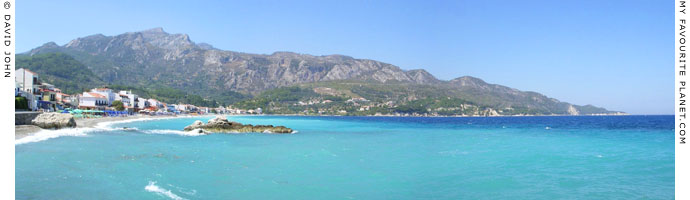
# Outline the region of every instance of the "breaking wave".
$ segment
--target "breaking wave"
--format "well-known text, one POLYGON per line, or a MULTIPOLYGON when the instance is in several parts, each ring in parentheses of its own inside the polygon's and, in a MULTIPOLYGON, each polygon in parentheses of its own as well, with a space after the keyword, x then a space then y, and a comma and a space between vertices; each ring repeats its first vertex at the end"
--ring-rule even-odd
POLYGON ((138 129, 134 127, 125 128, 97 127, 91 128, 74 128, 52 129, 48 129, 42 130, 31 135, 15 140, 15 145, 17 145, 29 143, 38 142, 54 138, 65 136, 72 136, 83 137, 90 136, 86 133, 100 131, 113 131, 118 130, 133 131, 137 131, 138 129))
MULTIPOLYGON (((31 135, 15 140, 15 145, 37 142, 59 137, 66 136, 76 136, 83 137, 88 136, 87 132, 106 131, 114 131, 119 130, 134 131, 138 131, 138 129, 134 127, 122 128, 113 128, 112 125, 116 124, 133 122, 140 121, 159 120, 180 118, 184 118, 199 117, 197 116, 178 116, 176 117, 169 117, 147 118, 142 118, 130 119, 118 121, 110 121, 97 123, 94 127, 90 128, 68 128, 53 130, 42 130, 31 135)), ((162 134, 173 134, 189 136, 193 136, 204 135, 197 132, 199 131, 192 131, 188 132, 172 130, 150 130, 148 131, 144 131, 145 133, 162 134)))
POLYGON ((198 129, 197 129, 190 131, 173 130, 165 129, 155 129, 153 130, 145 130, 141 131, 141 132, 149 134, 172 134, 186 136, 199 136, 204 135, 206 134, 200 133, 199 133, 198 129))
POLYGON ((63 136, 81 136, 79 137, 89 136, 85 133, 95 131, 99 129, 93 128, 64 128, 66 129, 50 130, 42 130, 32 135, 28 136, 15 140, 15 145, 17 145, 29 143, 42 141, 63 136))
POLYGON ((145 190, 156 194, 162 196, 167 197, 174 200, 183 200, 185 199, 173 193, 169 190, 162 188, 154 184, 157 182, 149 181, 149 183, 145 188, 145 190))
POLYGON ((155 117, 147 118, 149 117, 131 119, 116 121, 101 122, 96 125, 95 127, 100 128, 108 128, 111 126, 115 124, 126 123, 142 121, 161 120, 171 119, 188 118, 199 117, 197 116, 178 116, 174 117, 173 116, 169 117, 155 117))

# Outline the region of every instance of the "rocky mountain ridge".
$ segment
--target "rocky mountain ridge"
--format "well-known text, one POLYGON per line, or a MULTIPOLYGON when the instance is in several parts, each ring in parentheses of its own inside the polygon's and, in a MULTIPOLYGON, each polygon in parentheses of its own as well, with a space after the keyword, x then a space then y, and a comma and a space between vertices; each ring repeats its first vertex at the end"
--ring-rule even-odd
MULTIPOLYGON (((98 34, 75 39, 62 46, 49 42, 24 54, 31 56, 46 53, 64 53, 83 63, 97 76, 106 83, 142 87, 170 87, 206 97, 210 99, 235 92, 251 96, 255 96, 272 89, 308 83, 328 82, 346 80, 379 85, 404 84, 416 85, 410 88, 430 88, 431 93, 455 97, 468 100, 480 105, 505 109, 516 107, 541 110, 540 112, 555 114, 590 114, 611 112, 601 108, 589 108, 573 105, 550 98, 535 92, 526 92, 504 86, 487 83, 478 78, 466 76, 447 81, 438 79, 423 69, 405 70, 391 64, 368 59, 357 59, 342 55, 332 55, 318 56, 288 52, 276 52, 269 55, 220 50, 208 44, 193 42, 187 34, 168 34, 161 27, 137 32, 130 32, 114 36, 98 34)), ((407 98, 398 101, 411 101, 429 95, 412 92, 404 94, 407 98)))
MULTIPOLYGON (((348 56, 336 55, 316 56, 286 52, 277 52, 269 55, 253 54, 219 50, 207 44, 197 44, 191 41, 187 34, 171 34, 164 32, 160 27, 139 32, 130 32, 115 36, 106 36, 98 34, 72 40, 63 47, 50 42, 27 53, 33 55, 48 52, 64 52, 75 56, 77 60, 84 61, 96 73, 107 81, 116 82, 123 80, 123 75, 131 76, 126 81, 138 80, 151 78, 165 81, 186 76, 187 80, 198 84, 214 86, 213 89, 230 89, 235 91, 256 94, 264 90, 298 83, 335 80, 370 80, 380 82, 394 81, 411 82, 423 84, 440 82, 423 69, 405 71, 391 64, 365 59, 355 59, 348 56), (99 57, 105 61, 97 64, 91 63, 84 54, 99 57)), ((188 84, 176 81, 173 86, 184 88, 188 84)))

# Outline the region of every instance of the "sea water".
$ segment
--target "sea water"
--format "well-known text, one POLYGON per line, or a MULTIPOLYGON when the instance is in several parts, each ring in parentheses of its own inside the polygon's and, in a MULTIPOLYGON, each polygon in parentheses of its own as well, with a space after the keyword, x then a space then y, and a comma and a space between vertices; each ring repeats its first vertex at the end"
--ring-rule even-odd
POLYGON ((299 131, 294 134, 270 134, 260 133, 202 135, 180 131, 196 120, 207 121, 210 117, 180 118, 104 124, 96 128, 47 131, 16 141, 16 199, 674 199, 674 138, 673 116, 517 117, 423 118, 401 117, 304 117, 282 116, 229 116, 230 120, 252 124, 284 125, 299 131))

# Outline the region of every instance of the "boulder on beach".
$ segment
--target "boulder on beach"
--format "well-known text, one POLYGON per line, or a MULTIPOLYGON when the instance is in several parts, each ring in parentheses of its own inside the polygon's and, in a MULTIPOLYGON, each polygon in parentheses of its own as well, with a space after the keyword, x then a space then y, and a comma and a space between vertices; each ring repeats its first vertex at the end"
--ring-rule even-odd
POLYGON ((32 124, 45 129, 58 129, 67 127, 69 128, 73 128, 77 126, 76 122, 71 114, 55 113, 42 113, 32 120, 32 124))
POLYGON ((218 117, 211 119, 205 124, 201 121, 197 120, 192 124, 184 128, 185 131, 202 130, 206 133, 212 132, 219 133, 245 133, 249 132, 268 133, 291 133, 294 131, 291 129, 283 126, 263 125, 259 125, 243 124, 238 122, 230 121, 223 117, 218 116, 218 117))

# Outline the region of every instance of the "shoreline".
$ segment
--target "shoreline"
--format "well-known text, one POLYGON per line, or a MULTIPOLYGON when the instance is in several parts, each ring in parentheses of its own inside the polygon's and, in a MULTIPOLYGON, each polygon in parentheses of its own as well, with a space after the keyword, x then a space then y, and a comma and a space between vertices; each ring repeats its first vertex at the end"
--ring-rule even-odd
MULTIPOLYGON (((133 115, 135 116, 117 117, 89 118, 75 119, 77 126, 76 128, 96 128, 99 124, 104 123, 113 123, 130 120, 145 119, 160 119, 173 118, 190 117, 194 117, 213 116, 211 115, 176 115, 172 116, 166 115, 155 116, 145 115, 133 115)), ((30 136, 42 131, 47 130, 62 130, 60 129, 43 129, 37 126, 33 125, 15 125, 15 140, 30 136)))
MULTIPOLYGON (((365 115, 361 116, 339 115, 311 115, 289 114, 261 114, 257 115, 237 114, 221 114, 224 116, 286 116, 313 117, 417 117, 440 118, 459 118, 482 117, 540 117, 575 116, 635 116, 626 114, 622 115, 618 114, 604 115, 516 115, 494 116, 406 116, 384 115, 365 115)), ((146 119, 162 119, 169 118, 192 117, 214 116, 218 114, 192 115, 187 114, 183 115, 176 115, 172 116, 166 115, 155 116, 145 115, 138 115, 122 117, 85 118, 79 119, 75 119, 77 126, 76 128, 96 128, 101 123, 113 123, 127 120, 146 119)), ((32 125, 15 125, 15 140, 30 136, 44 130, 52 130, 50 129, 45 129, 32 125)))

